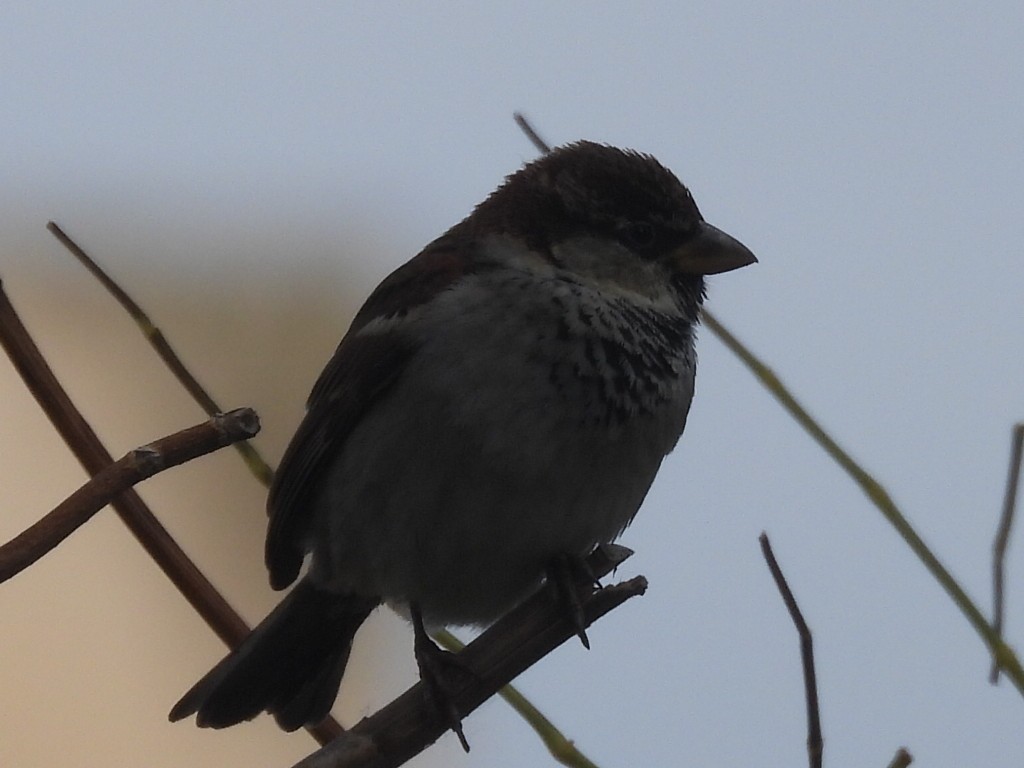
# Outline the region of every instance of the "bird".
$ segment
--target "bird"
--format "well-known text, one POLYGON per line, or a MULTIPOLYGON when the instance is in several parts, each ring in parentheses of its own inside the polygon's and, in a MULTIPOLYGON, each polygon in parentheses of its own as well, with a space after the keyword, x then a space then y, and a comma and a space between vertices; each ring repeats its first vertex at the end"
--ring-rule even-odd
MULTIPOLYGON (((386 602, 412 619, 420 672, 437 694, 439 649, 428 639, 427 626, 486 626, 548 582, 556 586, 596 547, 614 541, 633 520, 662 463, 683 432, 693 396, 696 366, 695 340, 707 277, 757 262, 749 248, 704 220, 687 186, 650 154, 582 140, 554 149, 519 168, 465 218, 384 279, 362 306, 312 389, 303 419, 283 456, 269 493, 265 559, 273 589, 294 588, 247 638, 188 691, 169 713, 175 722, 195 714, 198 726, 223 728, 269 712, 286 731, 325 720, 337 696, 356 632, 373 611, 386 602)), ((585 643, 586 637, 571 596, 567 606, 585 643)), ((448 709, 448 718, 461 737, 457 715, 448 709)))

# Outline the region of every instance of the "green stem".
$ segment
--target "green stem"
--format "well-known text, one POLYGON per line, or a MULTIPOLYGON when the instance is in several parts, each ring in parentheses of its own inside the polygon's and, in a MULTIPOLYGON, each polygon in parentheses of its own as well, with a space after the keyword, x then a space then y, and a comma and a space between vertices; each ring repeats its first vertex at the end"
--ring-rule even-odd
POLYGON ((883 486, 867 472, 844 450, 835 441, 796 399, 770 368, 754 355, 710 313, 703 310, 703 322, 748 368, 761 383, 828 454, 851 477, 910 547, 948 594, 989 648, 995 662, 1013 682, 1020 692, 1024 695, 1024 669, 1012 648, 1006 644, 963 589, 922 540, 893 501, 883 486))

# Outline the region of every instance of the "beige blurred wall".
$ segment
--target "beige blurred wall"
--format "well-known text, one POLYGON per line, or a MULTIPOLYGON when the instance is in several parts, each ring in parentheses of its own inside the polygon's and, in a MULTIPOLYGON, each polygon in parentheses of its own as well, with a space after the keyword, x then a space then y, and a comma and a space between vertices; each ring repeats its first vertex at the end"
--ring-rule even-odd
MULTIPOLYGON (((41 561, 0 588, 0 766, 287 766, 316 747, 306 733, 282 734, 268 717, 220 733, 198 729, 191 723, 168 724, 166 711, 225 650, 108 509, 41 561)), ((260 411, 264 431, 255 443, 274 462, 300 417, 305 396, 355 309, 354 298, 365 294, 385 270, 341 282, 339 273, 301 276, 256 269, 142 268, 127 253, 113 259, 115 271, 225 408, 249 405, 260 411)), ((5 289, 60 378, 115 457, 135 446, 204 419, 113 301, 75 265, 61 264, 59 250, 46 244, 41 264, 28 264, 16 254, 5 254, 0 269, 5 289)), ((140 487, 141 493, 184 548, 250 623, 261 618, 278 598, 268 587, 262 563, 264 493, 229 449, 160 475, 140 487)), ((0 359, 0 541, 18 534, 82 483, 84 476, 4 357, 0 359)), ((402 621, 381 611, 360 634, 335 714, 347 725, 377 708, 415 680, 410 631, 402 621)), ((441 743, 422 764, 446 764, 456 747, 441 743)))

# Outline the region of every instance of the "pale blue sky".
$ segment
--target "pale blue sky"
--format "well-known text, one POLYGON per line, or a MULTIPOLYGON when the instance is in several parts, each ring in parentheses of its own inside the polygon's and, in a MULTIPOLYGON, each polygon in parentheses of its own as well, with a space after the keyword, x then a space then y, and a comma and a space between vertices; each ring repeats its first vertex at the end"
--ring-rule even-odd
MULTIPOLYGON (((356 302, 382 277, 459 218, 534 152, 510 120, 522 109, 552 144, 585 137, 651 152, 689 184, 706 218, 744 241, 761 258, 758 266, 711 280, 709 307, 776 370, 851 452, 873 470, 972 594, 988 608, 988 554, 1005 478, 1010 425, 1024 417, 1024 149, 1024 11, 1018 2, 985 3, 632 3, 513 3, 496 12, 479 3, 6 3, 0 11, 0 271, 7 289, 64 263, 42 226, 52 217, 85 239, 144 296, 163 280, 245 293, 248 282, 278 280, 284 300, 312 275, 322 294, 356 302)), ((1024 751, 1024 703, 1007 683, 991 688, 983 644, 871 506, 706 331, 691 423, 624 542, 638 551, 625 570, 651 579, 650 594, 604 619, 591 633, 593 651, 567 646, 526 674, 522 686, 601 766, 803 765, 804 709, 795 634, 758 553, 757 535, 766 528, 816 636, 827 766, 883 766, 903 744, 926 766, 1017 766, 1024 751)), ((494 703, 466 724, 474 750, 467 758, 442 745, 447 764, 492 767, 551 764, 515 716, 494 703)), ((1024 637, 1022 545, 1011 548, 1009 623, 1011 641, 1024 637)), ((259 408, 261 395, 241 381, 231 394, 259 408)), ((151 764, 197 764, 184 748, 151 764)), ((338 339, 356 306, 345 304, 333 319, 338 339)), ((258 353, 284 356, 283 338, 258 353)), ((286 437, 283 423, 267 439, 278 446, 286 437)))

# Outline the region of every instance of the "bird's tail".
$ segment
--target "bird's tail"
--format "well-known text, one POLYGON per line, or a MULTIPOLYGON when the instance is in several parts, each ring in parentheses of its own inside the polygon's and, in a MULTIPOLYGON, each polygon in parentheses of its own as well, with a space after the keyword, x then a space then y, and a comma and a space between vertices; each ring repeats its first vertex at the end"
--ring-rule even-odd
POLYGON ((191 688, 171 710, 169 717, 174 722, 196 713, 198 726, 220 728, 251 719, 264 710, 272 714, 281 728, 290 731, 320 722, 326 717, 335 701, 356 631, 380 601, 375 599, 334 593, 317 588, 304 579, 253 631, 238 648, 227 656, 191 688))

